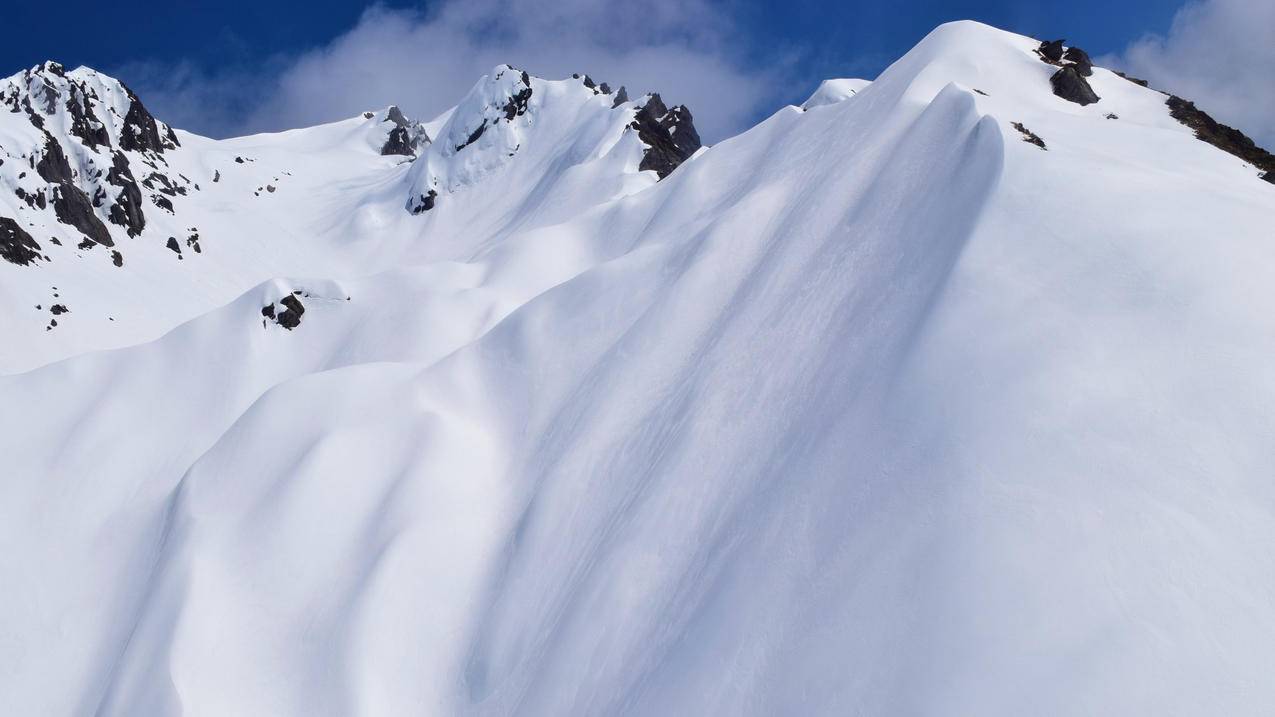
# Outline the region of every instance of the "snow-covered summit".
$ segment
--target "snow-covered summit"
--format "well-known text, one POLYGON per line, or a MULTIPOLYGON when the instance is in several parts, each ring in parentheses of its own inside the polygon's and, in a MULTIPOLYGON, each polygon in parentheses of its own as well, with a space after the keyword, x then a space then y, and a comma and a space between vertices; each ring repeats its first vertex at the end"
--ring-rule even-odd
POLYGON ((453 110, 425 123, 379 111, 317 127, 217 141, 178 131, 163 160, 126 149, 134 176, 151 161, 199 184, 132 237, 107 222, 124 265, 68 240, 75 229, 6 191, 38 174, 42 145, 10 143, 30 122, 24 110, 0 113, 0 250, 29 258, 20 229, 51 258, 0 264, 0 456, 0 693, 14 714, 1263 714, 1275 700, 1275 576, 1267 553, 1275 537, 1275 362, 1274 186, 1260 179, 1263 157, 1172 98, 1085 62, 1076 47, 960 22, 940 27, 848 101, 783 109, 737 137, 699 149, 689 111, 582 79, 542 80, 501 65, 453 110), (434 205, 413 215, 404 203, 431 190, 434 205), (382 152, 397 130, 412 154, 382 152))

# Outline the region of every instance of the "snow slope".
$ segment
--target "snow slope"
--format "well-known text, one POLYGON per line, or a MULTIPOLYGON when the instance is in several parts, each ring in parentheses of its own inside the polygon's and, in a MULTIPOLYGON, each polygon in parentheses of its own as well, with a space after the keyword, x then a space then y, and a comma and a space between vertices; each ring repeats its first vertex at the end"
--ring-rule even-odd
POLYGON ((812 108, 842 101, 853 96, 872 83, 868 80, 839 78, 824 80, 812 95, 800 106, 804 111, 812 108))
POLYGON ((749 131, 697 154, 662 181, 636 169, 644 150, 621 107, 576 81, 521 80, 498 68, 449 114, 423 126, 434 141, 413 161, 378 155, 379 117, 218 143, 182 133, 169 161, 206 188, 176 208, 225 243, 176 263, 163 246, 138 245, 137 275, 59 256, 31 267, 3 265, 6 306, 29 303, 48 275, 82 293, 68 318, 132 307, 133 334, 86 331, 51 348, 21 333, 0 380, 0 547, 0 692, 19 714, 1264 714, 1275 697, 1265 666, 1275 659, 1275 486, 1274 251, 1275 188, 1168 116, 1163 97, 1098 68, 1090 81, 1102 101, 1084 108, 1054 96, 1034 41, 971 22, 943 25, 873 82, 843 101, 782 110, 749 131), (260 313, 296 290, 306 310, 292 331, 260 313), (505 120, 504 101, 530 86, 528 111, 505 120), (412 215, 428 187, 439 192, 435 206, 412 215), (1024 141, 1015 122, 1042 138, 1047 150, 1024 141))

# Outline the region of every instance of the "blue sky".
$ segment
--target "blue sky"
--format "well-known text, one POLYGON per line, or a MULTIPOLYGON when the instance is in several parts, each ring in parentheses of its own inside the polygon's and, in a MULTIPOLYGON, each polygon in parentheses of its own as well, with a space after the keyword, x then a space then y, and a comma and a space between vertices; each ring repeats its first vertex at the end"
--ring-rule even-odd
MULTIPOLYGON (((507 61, 549 78, 580 70, 638 91, 660 90, 667 100, 689 104, 711 140, 736 132, 788 102, 800 102, 824 77, 873 77, 940 22, 972 18, 1031 36, 1068 38, 1097 56, 1108 55, 1113 63, 1142 64, 1153 70, 1166 63, 1155 52, 1181 54, 1174 30, 1184 3, 1177 0, 1077 0, 1046 2, 1015 0, 918 0, 910 3, 742 0, 649 0, 643 3, 605 3, 594 0, 465 0, 362 2, 327 0, 240 3, 205 0, 116 4, 114 11, 100 13, 101 3, 66 0, 59 3, 11 3, 2 13, 10 25, 32 31, 9 34, 0 48, 0 68, 6 75, 50 57, 71 65, 86 64, 113 74, 134 87, 157 115, 179 126, 215 136, 283 128, 337 119, 393 102, 424 118, 451 105, 479 75, 497 61, 507 61)), ((1246 99, 1216 100, 1230 120, 1258 136, 1275 131, 1257 109, 1246 115, 1246 99)), ((1203 0, 1204 9, 1241 16, 1227 21, 1243 28, 1248 6, 1275 5, 1267 0, 1203 0)), ((1251 74, 1271 76, 1263 55, 1251 74)), ((1259 29, 1253 43, 1259 56, 1265 39, 1259 29)), ((1265 10, 1257 8, 1249 22, 1263 23, 1265 10)), ((1192 88, 1209 94, 1206 82, 1192 88)), ((1243 68, 1246 58, 1230 59, 1243 68)))

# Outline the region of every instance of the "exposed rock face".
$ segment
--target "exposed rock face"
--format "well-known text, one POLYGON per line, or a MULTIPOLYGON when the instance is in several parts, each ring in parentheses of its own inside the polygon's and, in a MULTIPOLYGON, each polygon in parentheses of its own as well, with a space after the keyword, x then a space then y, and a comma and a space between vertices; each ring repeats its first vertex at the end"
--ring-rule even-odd
MULTIPOLYGON (((155 119, 132 91, 118 81, 85 68, 69 72, 56 62, 47 62, 0 81, 0 103, 14 113, 24 113, 42 138, 42 145, 27 150, 31 168, 46 184, 42 186, 20 173, 11 192, 34 209, 45 210, 50 204, 57 221, 77 229, 90 243, 114 246, 107 222, 123 227, 130 238, 141 235, 147 224, 143 203, 148 194, 157 206, 171 210, 171 202, 156 199, 151 190, 172 196, 187 194, 192 182, 171 170, 163 154, 180 146, 173 130, 155 119), (146 172, 146 180, 138 183, 139 171, 146 172)), ((77 240, 73 243, 82 248, 86 242, 77 240)))
POLYGON ((121 189, 109 211, 109 221, 125 228, 130 237, 138 236, 145 227, 145 218, 142 208, 142 194, 130 171, 127 159, 119 152, 114 152, 112 159, 112 166, 106 176, 108 183, 121 189))
POLYGON ((1090 77, 1093 73, 1093 63, 1089 55, 1082 49, 1075 47, 1069 47, 1063 55, 1063 60, 1070 62, 1080 75, 1084 77, 1090 77))
POLYGON ((1063 59, 1064 54, 1063 39, 1048 41, 1043 41, 1037 50, 1044 60, 1050 63, 1057 64, 1063 59))
POLYGON ((504 113, 504 118, 508 121, 512 121, 515 117, 523 115, 527 110, 532 93, 530 77, 526 71, 521 71, 520 75, 522 84, 522 88, 512 94, 502 109, 504 113))
POLYGON ((1184 125, 1194 130, 1196 138, 1208 143, 1242 159, 1264 172, 1260 177, 1266 181, 1275 184, 1275 155, 1256 145, 1254 141, 1238 130, 1219 123, 1206 113, 1198 109, 1193 103, 1176 96, 1170 96, 1166 103, 1172 116, 1184 125))
POLYGON ((167 128, 162 136, 155 119, 131 90, 124 86, 130 102, 121 133, 120 145, 122 149, 133 151, 150 151, 160 154, 166 149, 176 148, 179 144, 177 139, 171 128, 167 128))
POLYGON ((625 86, 621 86, 615 95, 612 105, 612 109, 613 109, 629 101, 630 99, 625 86))
POLYGON ((92 100, 97 98, 91 91, 75 84, 70 84, 70 95, 66 104, 67 111, 72 120, 70 130, 72 134, 80 138, 86 147, 96 149, 100 146, 110 146, 110 137, 103 122, 97 117, 92 100))
POLYGON ((691 112, 685 106, 679 105, 670 109, 665 106, 658 94, 651 94, 643 107, 636 112, 630 127, 638 132, 640 138, 648 147, 639 166, 641 170, 654 170, 662 180, 703 145, 694 127, 691 112))
POLYGON ((383 156, 396 155, 415 156, 420 148, 430 143, 430 138, 422 125, 406 118, 397 106, 391 106, 387 112, 386 121, 391 122, 395 125, 380 151, 383 156))
POLYGON ((41 246, 14 220, 7 217, 0 217, 0 257, 11 263, 24 266, 29 265, 41 256, 41 246))
POLYGON ((1089 83, 1073 65, 1062 68, 1052 76, 1050 81, 1055 95, 1061 98, 1084 106, 1100 101, 1100 97, 1096 95, 1089 83))
POLYGON ((54 187, 52 202, 58 221, 76 228, 84 235, 95 242, 107 246, 115 246, 106 225, 95 214, 92 204, 84 193, 72 184, 66 183, 54 187))

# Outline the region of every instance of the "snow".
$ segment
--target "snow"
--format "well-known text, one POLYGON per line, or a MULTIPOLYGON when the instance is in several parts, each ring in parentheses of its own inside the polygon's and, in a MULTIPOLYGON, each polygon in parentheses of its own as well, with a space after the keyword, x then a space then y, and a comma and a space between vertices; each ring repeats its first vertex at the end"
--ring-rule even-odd
POLYGON ((805 111, 813 108, 840 102, 853 96, 872 83, 869 80, 840 78, 824 80, 812 95, 800 106, 805 111))
MULTIPOLYGON (((1266 668, 1275 658, 1275 485, 1275 314, 1275 255, 1269 251, 1275 192, 1239 160, 1200 142, 1168 116, 1162 96, 1098 69, 1091 81, 1102 102, 1083 108, 1054 97, 1033 40, 970 22, 943 25, 853 97, 804 112, 793 106, 700 153, 662 181, 637 169, 643 146, 625 126, 632 113, 572 81, 531 78, 528 111, 507 122, 498 107, 519 78, 497 67, 452 112, 425 126, 436 140, 413 162, 377 154, 382 117, 218 142, 184 133, 167 162, 202 185, 134 240, 117 235, 126 266, 45 244, 52 261, 31 268, 0 264, 5 346, 0 407, 0 691, 15 714, 101 714, 1263 714, 1275 698, 1266 668), (265 321, 259 309, 298 289, 307 311, 294 331, 265 321), (73 310, 55 331, 25 325, 53 285, 73 310), (162 244, 172 229, 198 225, 204 252, 179 262, 162 244), (422 187, 440 187, 436 207, 414 216, 403 208, 422 187), (451 142, 479 119, 496 122, 464 151, 451 142), (1043 137, 1047 152, 1023 141, 1013 121, 1043 137)), ((0 145, 13 152, 16 122, 0 113, 0 145)))

